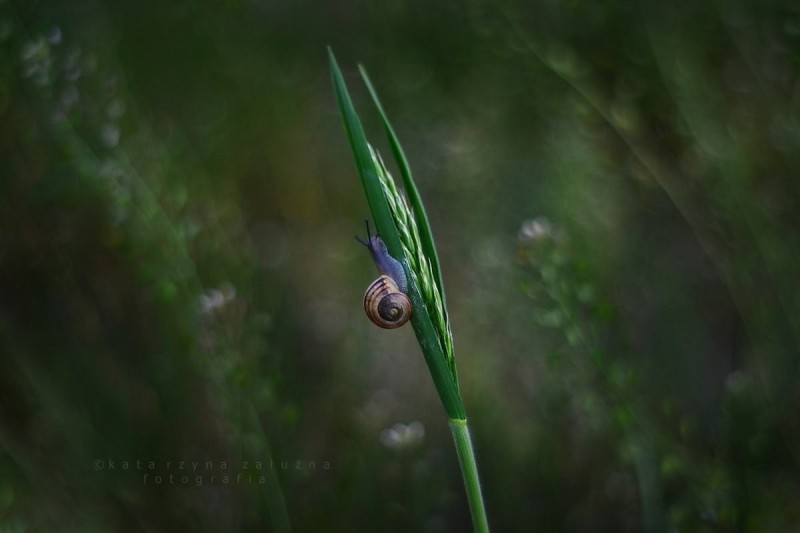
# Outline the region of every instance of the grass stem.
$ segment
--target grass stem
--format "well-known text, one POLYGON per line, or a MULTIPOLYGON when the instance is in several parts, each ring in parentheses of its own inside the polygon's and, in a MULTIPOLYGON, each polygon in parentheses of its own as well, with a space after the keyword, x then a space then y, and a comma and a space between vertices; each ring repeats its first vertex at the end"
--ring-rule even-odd
POLYGON ((464 482, 473 523, 475 533, 489 533, 489 527, 484 505, 475 456, 468 427, 467 420, 451 419, 449 423, 454 439, 464 482))

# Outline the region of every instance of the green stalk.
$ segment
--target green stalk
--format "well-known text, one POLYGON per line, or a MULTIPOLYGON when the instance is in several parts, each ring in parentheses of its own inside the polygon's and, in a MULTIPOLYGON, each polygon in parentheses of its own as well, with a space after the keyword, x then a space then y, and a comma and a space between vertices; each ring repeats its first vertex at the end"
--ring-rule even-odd
POLYGON ((403 265, 408 283, 407 294, 414 307, 411 323, 438 394, 448 418, 453 433, 475 531, 481 533, 489 531, 474 454, 467 425, 467 418, 458 384, 452 335, 445 300, 440 265, 428 219, 404 152, 373 87, 362 67, 361 74, 381 118, 403 181, 408 200, 399 190, 377 151, 369 144, 332 51, 328 49, 335 95, 375 225, 387 247, 389 254, 403 265))
POLYGON ((481 533, 488 533, 489 529, 482 494, 474 452, 468 427, 467 420, 456 420, 450 419, 450 426, 454 439, 470 508, 474 531, 481 533))

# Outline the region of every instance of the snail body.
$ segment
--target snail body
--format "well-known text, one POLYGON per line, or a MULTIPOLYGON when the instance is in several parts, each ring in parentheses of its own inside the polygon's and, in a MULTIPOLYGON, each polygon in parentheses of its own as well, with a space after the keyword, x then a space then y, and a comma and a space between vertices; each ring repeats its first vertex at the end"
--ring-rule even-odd
POLYGON ((402 264, 390 255, 384 242, 378 235, 372 236, 367 225, 367 241, 357 240, 367 247, 380 274, 378 278, 369 285, 364 296, 364 306, 366 314, 374 324, 385 329, 392 329, 400 327, 408 321, 413 313, 413 305, 406 293, 408 286, 402 264))

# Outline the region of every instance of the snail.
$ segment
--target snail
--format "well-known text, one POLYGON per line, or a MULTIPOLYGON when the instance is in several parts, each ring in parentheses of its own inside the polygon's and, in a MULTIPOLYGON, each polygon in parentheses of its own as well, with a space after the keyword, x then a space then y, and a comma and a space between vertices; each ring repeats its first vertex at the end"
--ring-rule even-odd
POLYGON ((409 320, 413 312, 413 306, 406 292, 408 288, 406 277, 401 263, 390 255, 385 244, 379 235, 371 236, 368 220, 366 224, 367 234, 366 242, 357 237, 357 241, 367 247, 379 272, 380 276, 368 286, 364 298, 364 307, 367 315, 374 324, 385 329, 392 329, 400 327, 409 320))

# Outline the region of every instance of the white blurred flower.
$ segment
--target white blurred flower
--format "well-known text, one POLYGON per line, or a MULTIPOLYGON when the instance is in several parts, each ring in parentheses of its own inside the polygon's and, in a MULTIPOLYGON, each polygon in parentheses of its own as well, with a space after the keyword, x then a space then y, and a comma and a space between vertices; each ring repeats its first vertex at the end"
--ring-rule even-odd
POLYGON ((414 421, 409 424, 397 423, 390 428, 384 429, 380 434, 380 440, 383 445, 390 449, 397 450, 411 449, 419 445, 424 440, 425 432, 424 425, 418 421, 414 421))
POLYGON ((525 221, 520 228, 518 235, 518 239, 523 242, 528 241, 536 241, 540 240, 553 239, 558 237, 558 232, 550 220, 542 216, 540 216, 533 219, 525 221))
POLYGON ((220 309, 231 301, 236 297, 236 289, 231 283, 226 282, 221 285, 219 289, 215 288, 209 289, 198 297, 198 306, 200 314, 209 314, 216 310, 220 309))

